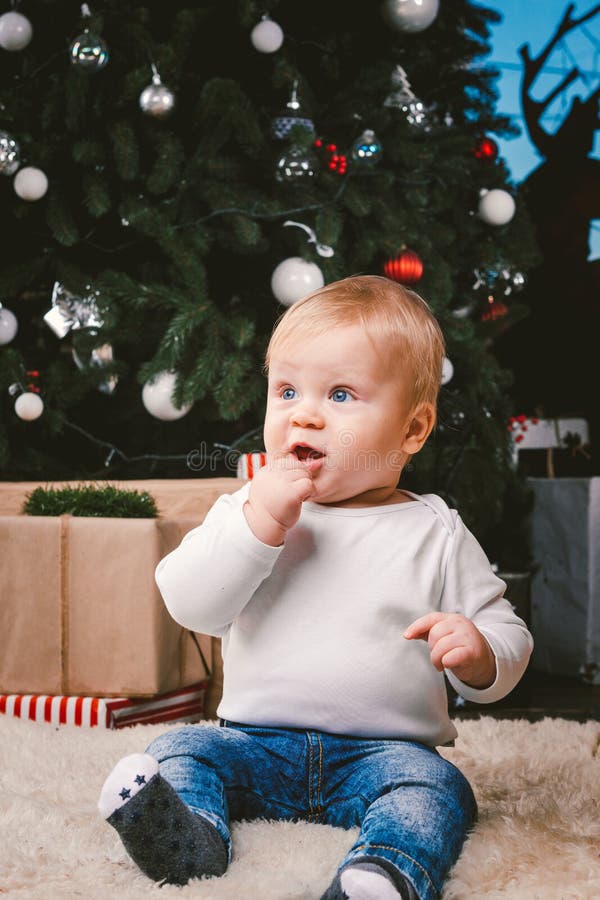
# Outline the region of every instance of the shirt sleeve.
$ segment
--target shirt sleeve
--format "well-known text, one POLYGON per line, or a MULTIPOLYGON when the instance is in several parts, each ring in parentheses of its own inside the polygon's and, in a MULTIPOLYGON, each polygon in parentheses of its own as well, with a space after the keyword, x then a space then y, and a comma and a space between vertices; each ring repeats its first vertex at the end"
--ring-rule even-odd
POLYGON ((489 703, 499 700, 511 691, 523 676, 533 648, 533 639, 524 621, 516 615, 510 603, 503 596, 506 589, 506 583, 496 576, 482 548, 474 536, 466 527, 459 516, 454 514, 456 518, 447 564, 441 606, 441 611, 461 614, 472 620, 489 644, 495 656, 496 668, 496 678, 492 685, 483 689, 478 689, 465 684, 447 669, 446 675, 454 689, 465 699, 480 703, 489 703))
POLYGON ((253 534, 242 511, 249 492, 249 484, 232 494, 224 494, 218 498, 201 525, 187 533, 178 547, 160 561, 155 571, 155 578, 169 613, 180 625, 198 632, 216 636, 224 635, 233 621, 247 604, 258 587, 270 573, 283 548, 265 545, 253 534))

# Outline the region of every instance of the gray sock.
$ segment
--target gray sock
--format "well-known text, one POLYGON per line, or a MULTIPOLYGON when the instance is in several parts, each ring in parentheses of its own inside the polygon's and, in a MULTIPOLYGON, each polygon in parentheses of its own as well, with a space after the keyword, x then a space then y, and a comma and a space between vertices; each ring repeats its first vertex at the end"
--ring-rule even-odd
POLYGON ((225 843, 212 823, 191 811, 180 798, 171 785, 156 773, 138 793, 117 809, 106 819, 118 832, 129 855, 144 873, 154 881, 183 885, 194 877, 222 875, 227 867, 227 852, 225 843))
POLYGON ((363 857, 358 858, 336 874, 336 876, 326 892, 322 895, 321 900, 352 900, 351 895, 345 892, 341 882, 342 872, 346 872, 351 868, 373 873, 385 878, 395 890, 399 898, 403 900, 418 900, 418 896, 411 885, 398 871, 395 867, 386 860, 376 857, 363 857))

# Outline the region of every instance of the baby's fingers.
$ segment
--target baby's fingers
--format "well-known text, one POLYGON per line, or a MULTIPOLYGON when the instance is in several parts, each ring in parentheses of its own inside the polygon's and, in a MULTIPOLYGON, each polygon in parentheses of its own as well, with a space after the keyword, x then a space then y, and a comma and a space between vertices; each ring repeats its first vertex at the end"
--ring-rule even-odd
POLYGON ((432 663, 438 671, 451 667, 448 660, 452 660, 452 665, 458 665, 453 660, 458 650, 461 651, 461 655, 468 652, 459 636, 454 633, 450 633, 437 640, 431 648, 430 657, 432 663))
POLYGON ((313 480, 309 477, 302 477, 294 480, 292 484, 294 495, 299 502, 303 502, 315 493, 315 486, 313 480))

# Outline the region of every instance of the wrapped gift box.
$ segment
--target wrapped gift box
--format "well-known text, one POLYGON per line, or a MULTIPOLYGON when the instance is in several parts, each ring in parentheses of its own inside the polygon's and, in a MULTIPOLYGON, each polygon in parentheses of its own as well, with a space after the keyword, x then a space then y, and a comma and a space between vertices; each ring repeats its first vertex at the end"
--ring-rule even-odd
POLYGON ((557 674, 577 676, 590 683, 600 684, 600 477, 588 478, 531 478, 527 480, 534 492, 531 534, 535 569, 531 586, 532 628, 535 644, 531 667, 537 670, 557 674))
POLYGON ((37 695, 12 695, 0 694, 0 713, 10 716, 53 725, 70 725, 114 729, 140 724, 152 724, 164 722, 197 722, 205 717, 205 699, 208 682, 204 681, 185 689, 174 691, 148 699, 140 699, 37 695))
MULTIPOLYGON (((239 489, 243 483, 233 478, 160 481, 108 482, 116 486, 149 491, 155 498, 161 514, 158 519, 125 519, 62 517, 32 517, 18 514, 26 496, 38 483, 0 483, 0 583, 3 597, 0 606, 0 694, 97 697, 104 698, 151 697, 203 680, 207 676, 192 635, 170 618, 153 578, 157 562, 180 542, 186 532, 200 523, 219 495, 239 489)), ((209 668, 221 662, 211 656, 213 643, 207 635, 198 638, 209 668)))

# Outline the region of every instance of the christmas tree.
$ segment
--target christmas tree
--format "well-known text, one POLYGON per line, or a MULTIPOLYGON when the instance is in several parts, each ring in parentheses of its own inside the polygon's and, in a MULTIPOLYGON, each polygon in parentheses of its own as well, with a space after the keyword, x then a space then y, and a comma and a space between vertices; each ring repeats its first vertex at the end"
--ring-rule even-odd
POLYGON ((406 488, 439 493, 457 508, 492 555, 515 479, 509 431, 511 374, 494 357, 494 339, 525 313, 516 295, 537 255, 529 221, 492 136, 509 134, 515 126, 495 112, 497 74, 485 64, 495 10, 463 0, 370 4, 229 0, 82 4, 33 0, 0 18, 0 178, 4 216, 0 278, 0 466, 3 479, 182 477, 233 474, 221 446, 260 450, 265 381, 261 369, 266 341, 280 312, 314 287, 356 273, 384 274, 414 288, 431 304, 445 332, 447 355, 436 433, 404 474, 406 488))

